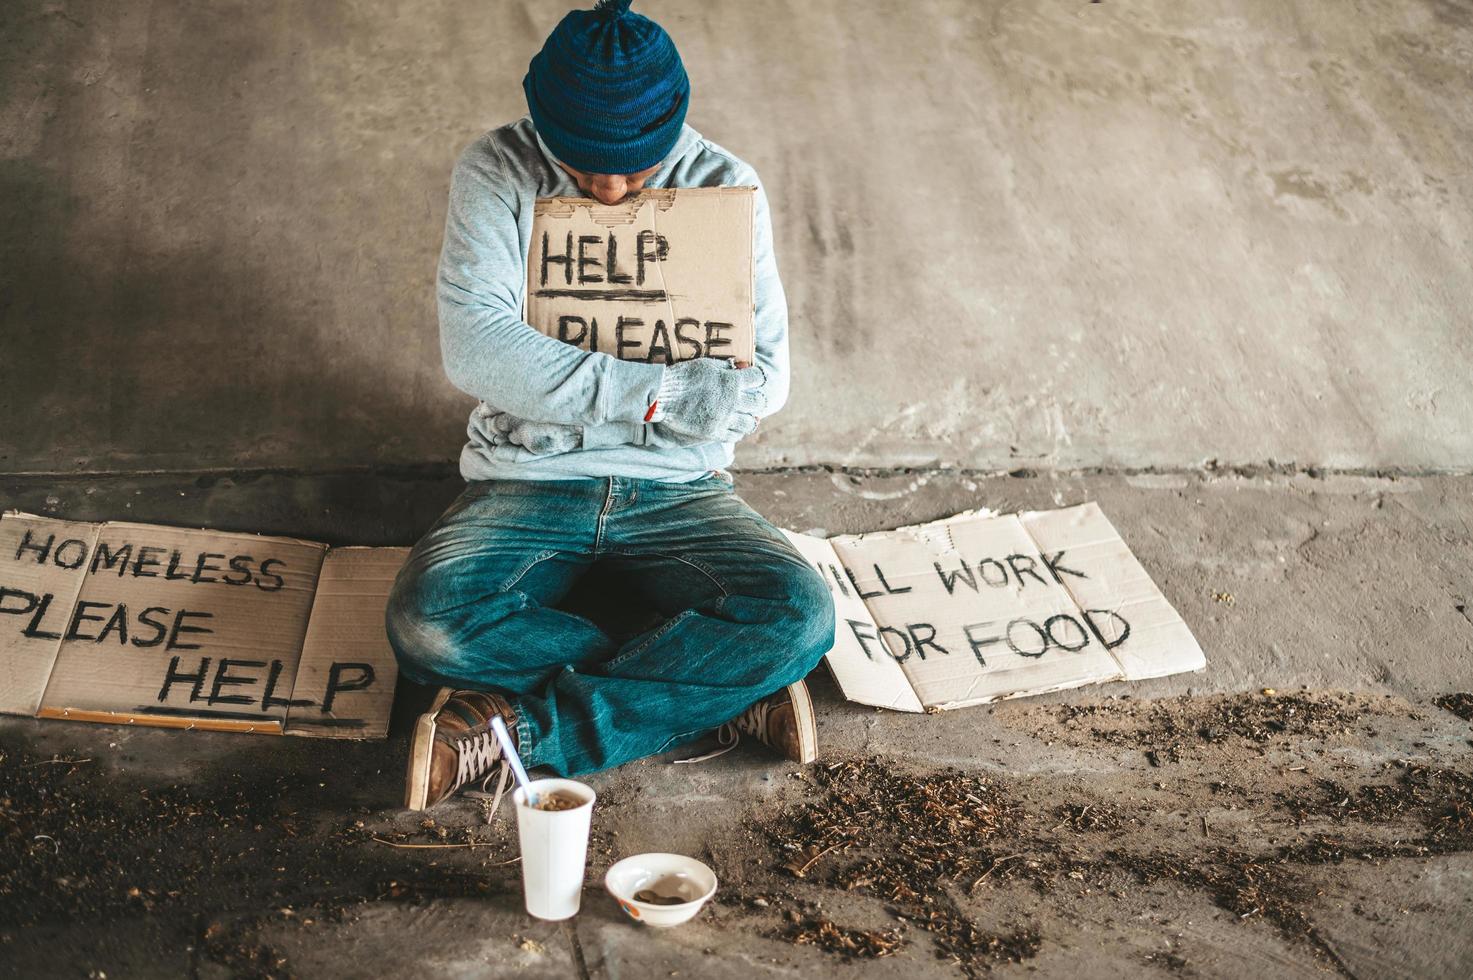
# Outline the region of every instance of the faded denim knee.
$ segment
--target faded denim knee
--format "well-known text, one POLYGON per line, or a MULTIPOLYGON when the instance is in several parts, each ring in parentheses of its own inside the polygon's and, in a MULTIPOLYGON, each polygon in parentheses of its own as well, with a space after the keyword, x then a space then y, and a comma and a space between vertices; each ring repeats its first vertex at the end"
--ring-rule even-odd
POLYGON ((781 599, 777 605, 779 612, 772 624, 776 640, 766 651, 756 652, 771 658, 771 683, 774 687, 785 686, 803 678, 812 670, 831 647, 834 639, 835 619, 832 598, 822 578, 810 566, 794 564, 783 567, 781 577, 781 599))
POLYGON ((794 638, 794 653, 803 666, 801 677, 811 670, 830 649, 834 641, 836 620, 832 595, 820 575, 805 564, 792 576, 790 600, 801 624, 794 638))
POLYGON ((385 610, 386 633, 402 674, 416 683, 433 683, 436 668, 443 665, 448 638, 432 624, 422 590, 420 571, 409 564, 402 569, 391 590, 385 610))

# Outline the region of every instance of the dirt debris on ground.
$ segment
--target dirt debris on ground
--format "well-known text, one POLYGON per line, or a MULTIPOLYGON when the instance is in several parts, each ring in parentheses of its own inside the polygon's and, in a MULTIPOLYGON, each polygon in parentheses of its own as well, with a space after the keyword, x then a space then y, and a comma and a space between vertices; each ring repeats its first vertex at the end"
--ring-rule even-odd
POLYGON ((1434 698, 1433 703, 1437 706, 1456 715, 1466 721, 1473 722, 1473 693, 1450 693, 1434 698))
MULTIPOLYGON (((847 960, 935 957, 968 979, 1039 959, 1068 922, 1161 922, 1161 944, 1135 953, 1143 967, 1185 974, 1202 969, 1167 924, 1184 905, 1217 908, 1234 929, 1269 929, 1332 970, 1351 971, 1322 922, 1328 875, 1473 851, 1473 756, 1453 719, 1398 698, 1305 692, 1043 706, 1012 705, 1007 723, 1112 756, 1124 746, 1156 746, 1165 763, 1076 774, 1066 769, 1000 772, 996 763, 933 768, 902 757, 859 754, 788 773, 782 788, 749 811, 738 839, 712 838, 706 857, 724 884, 702 920, 847 960), (1408 756, 1386 759, 1366 752, 1372 744, 1407 746, 1408 756)), ((471 899, 514 910, 521 902, 514 826, 504 811, 493 824, 475 799, 428 814, 407 814, 384 802, 398 787, 392 745, 245 743, 176 784, 138 783, 99 752, 39 753, 13 732, 0 739, 0 949, 65 922, 86 921, 117 930, 148 922, 162 945, 238 977, 285 977, 295 972, 287 947, 324 929, 347 927, 380 903, 426 906, 445 899, 471 899)), ((620 815, 641 805, 635 775, 602 789, 590 850, 589 885, 619 855, 620 815)))
MULTIPOLYGON (((889 903, 894 920, 929 932, 939 956, 953 960, 970 976, 999 960, 1026 959, 1037 951, 1036 937, 1028 928, 997 933, 978 928, 954 899, 953 887, 973 887, 993 870, 1004 856, 986 845, 1016 821, 1014 811, 988 776, 951 771, 914 775, 888 759, 848 759, 815 767, 811 780, 818 798, 794 804, 760 825, 770 845, 781 858, 779 870, 794 880, 811 880, 839 890, 870 896, 889 903)), ((901 933, 842 926, 790 906, 794 927, 784 931, 791 942, 814 944, 842 955, 878 956, 896 952, 902 945, 901 933)))
MULTIPOLYGON (((1466 754, 1453 766, 1399 760, 1347 777, 1317 755, 1314 767, 1264 759, 1263 743, 1280 742, 1286 748, 1372 736, 1386 722, 1416 723, 1420 712, 1401 699, 1356 694, 1257 694, 1026 709, 1062 721, 1089 719, 1071 737, 1090 745, 1152 745, 1193 771, 1169 784, 1147 779, 1106 799, 1092 794, 1085 783, 1052 776, 1007 776, 954 769, 915 772, 901 759, 874 756, 830 762, 800 780, 807 790, 802 800, 752 815, 751 830, 768 847, 770 862, 755 870, 721 869, 729 888, 723 900, 748 927, 849 958, 898 954, 923 943, 969 978, 1033 957, 1049 940, 1046 924, 1005 920, 1029 904, 1016 890, 1029 889, 1058 916, 1081 903, 1148 890, 1158 903, 1170 892, 1201 895, 1245 927, 1259 921, 1348 976, 1350 968, 1314 920, 1314 908, 1323 888, 1317 868, 1349 862, 1377 862, 1473 851, 1473 777, 1466 754), (863 922, 846 922, 830 910, 855 893, 877 902, 863 922), (1230 753, 1233 765, 1190 765, 1202 746, 1230 753), (1199 813, 1196 820, 1165 821, 1164 807, 1178 817, 1199 813), (871 948, 858 937, 886 938, 871 948)), ((1191 972, 1191 964, 1177 950, 1145 954, 1145 961, 1176 973, 1191 972)))
POLYGON ((105 768, 85 760, 34 757, 9 740, 0 749, 0 937, 11 941, 23 931, 80 918, 104 924, 146 915, 170 930, 180 948, 196 944, 199 957, 240 977, 278 977, 292 974, 284 955, 257 938, 266 925, 286 923, 302 929, 343 921, 368 904, 466 896, 519 902, 519 868, 504 863, 517 856, 516 842, 497 827, 448 825, 409 814, 384 827, 367 808, 341 809, 341 780, 365 780, 380 763, 351 744, 314 746, 312 767, 285 771, 269 757, 278 746, 249 748, 184 784, 119 791, 105 768))
POLYGON ((1416 712, 1397 697, 1341 693, 1297 692, 1282 693, 1268 689, 1256 694, 1187 696, 1143 702, 1126 697, 1095 703, 1058 705, 1029 709, 1025 717, 1031 722, 1035 734, 1072 745, 1124 745, 1139 748, 1153 765, 1180 761, 1185 753, 1199 752, 1211 746, 1260 746, 1306 739, 1333 740, 1365 733, 1375 719, 1389 716, 1416 717, 1416 712))

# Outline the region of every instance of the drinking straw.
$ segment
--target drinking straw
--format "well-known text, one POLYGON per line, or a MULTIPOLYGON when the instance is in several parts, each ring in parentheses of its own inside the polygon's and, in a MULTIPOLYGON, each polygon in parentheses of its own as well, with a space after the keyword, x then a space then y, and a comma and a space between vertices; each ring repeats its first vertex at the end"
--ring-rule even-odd
POLYGON ((536 807, 538 801, 534 792, 530 787, 530 781, 503 719, 498 715, 492 717, 491 726, 502 747, 504 755, 511 766, 519 785, 525 790, 527 805, 536 807))

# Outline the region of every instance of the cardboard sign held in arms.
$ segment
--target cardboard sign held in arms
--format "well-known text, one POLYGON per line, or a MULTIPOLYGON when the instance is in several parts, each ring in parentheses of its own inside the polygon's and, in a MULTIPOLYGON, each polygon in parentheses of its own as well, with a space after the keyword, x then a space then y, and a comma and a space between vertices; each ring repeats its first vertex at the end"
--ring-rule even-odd
POLYGON ((857 702, 906 711, 951 708, 1114 680, 1139 680, 1203 668, 1206 659, 1189 629, 1149 577, 1097 505, 1090 503, 1060 510, 1013 515, 965 514, 928 524, 875 533, 824 539, 784 532, 825 579, 836 604, 836 638, 826 660, 846 698, 857 702))
POLYGON ((547 198, 536 201, 527 266, 525 321, 543 333, 586 350, 607 353, 624 360, 665 363, 706 356, 751 361, 755 356, 753 264, 754 187, 645 190, 616 205, 604 205, 587 198, 547 198))
POLYGON ((0 518, 0 712, 75 720, 327 737, 384 738, 398 672, 383 629, 388 591, 408 548, 337 548, 295 539, 128 523, 80 523, 11 512, 0 518))

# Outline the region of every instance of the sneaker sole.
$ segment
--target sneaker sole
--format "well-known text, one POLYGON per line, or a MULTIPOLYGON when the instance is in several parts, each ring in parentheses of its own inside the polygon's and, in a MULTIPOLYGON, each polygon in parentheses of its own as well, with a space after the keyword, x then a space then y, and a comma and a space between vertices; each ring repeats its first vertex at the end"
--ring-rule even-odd
POLYGON ((439 711, 449 699, 453 692, 450 688, 441 688, 437 694, 429 710, 418 718, 411 740, 406 781, 405 807, 413 812, 427 809, 428 785, 436 730, 435 719, 439 711))
POLYGON ((798 734, 800 759, 796 760, 799 764, 808 764, 816 761, 817 749, 817 735, 816 720, 811 698, 804 683, 800 681, 788 686, 794 713, 794 719, 798 734))

